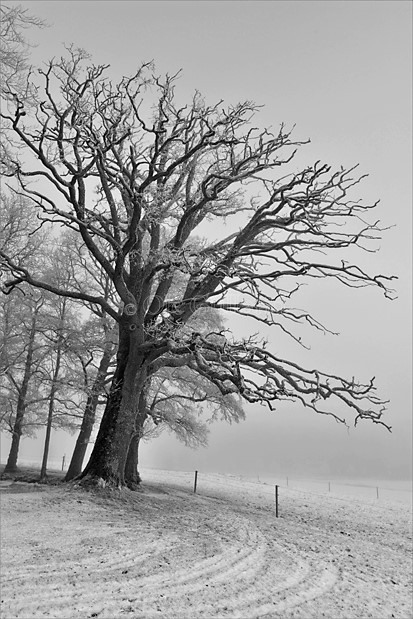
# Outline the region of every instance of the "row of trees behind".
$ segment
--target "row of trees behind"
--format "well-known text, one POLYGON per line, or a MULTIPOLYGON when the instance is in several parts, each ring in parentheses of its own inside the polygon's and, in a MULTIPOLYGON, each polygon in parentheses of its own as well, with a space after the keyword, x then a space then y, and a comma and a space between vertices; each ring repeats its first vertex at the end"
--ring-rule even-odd
MULTIPOLYGON (((95 306, 24 285, 7 295, 0 294, 0 427, 11 434, 11 445, 5 472, 17 471, 20 441, 23 436, 35 437, 40 429, 46 428, 41 473, 41 478, 45 479, 52 427, 79 434, 66 476, 68 481, 81 473, 86 450, 93 438, 93 430, 105 401, 113 374, 118 341, 115 320, 95 306)), ((229 421, 243 419, 243 410, 236 398, 222 396, 216 387, 200 376, 196 377, 184 367, 162 369, 148 386, 145 402, 144 423, 138 428, 134 437, 136 458, 129 464, 134 471, 141 437, 154 438, 166 427, 186 444, 192 446, 206 445, 209 421, 219 416, 229 421)), ((77 286, 84 285, 113 300, 115 296, 109 278, 102 278, 73 234, 66 231, 56 238, 44 229, 40 243, 33 243, 32 234, 38 224, 29 217, 30 212, 23 200, 9 199, 2 194, 3 208, 0 217, 0 243, 13 255, 23 257, 52 284, 60 286, 77 286)), ((205 311, 198 319, 200 329, 215 326, 216 317, 205 311)))

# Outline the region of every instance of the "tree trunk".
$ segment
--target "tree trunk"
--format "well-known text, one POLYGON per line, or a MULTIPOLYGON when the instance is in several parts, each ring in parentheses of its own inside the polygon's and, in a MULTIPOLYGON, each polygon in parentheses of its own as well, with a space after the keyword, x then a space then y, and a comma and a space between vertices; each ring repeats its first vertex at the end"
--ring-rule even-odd
POLYGON ((51 431, 53 418, 54 406, 54 396, 51 396, 49 403, 48 418, 47 420, 46 431, 42 462, 40 476, 40 481, 45 481, 47 476, 47 467, 48 455, 50 443, 51 431))
POLYGON ((40 308, 35 307, 33 314, 29 337, 28 347, 25 364, 23 379, 19 390, 16 411, 16 416, 13 428, 12 442, 7 462, 4 471, 6 473, 17 472, 17 467, 18 455, 24 417, 26 409, 26 401, 29 383, 31 378, 36 330, 37 315, 40 308))
POLYGON ((22 432, 22 426, 26 408, 24 397, 21 397, 21 392, 20 392, 17 405, 16 418, 13 427, 12 439, 11 446, 4 472, 9 473, 17 472, 18 468, 17 465, 19 448, 22 432))
POLYGON ((105 350, 99 365, 98 371, 90 393, 88 397, 80 430, 65 479, 65 481, 69 481, 81 474, 83 462, 95 421, 96 411, 99 397, 103 390, 104 384, 107 376, 110 363, 114 352, 112 343, 105 350))
POLYGON ((119 346, 117 358, 117 365, 110 392, 92 454, 86 467, 80 477, 85 483, 102 479, 105 484, 120 487, 125 485, 125 468, 128 450, 134 428, 140 394, 146 380, 147 368, 144 358, 137 351, 137 338, 134 331, 129 331, 127 327, 120 330, 119 346))
POLYGON ((141 482, 141 478, 138 469, 138 456, 140 439, 141 437, 139 431, 135 431, 130 442, 125 468, 125 483, 129 489, 136 490, 141 482))
POLYGON ((143 428, 147 413, 147 394, 148 384, 146 384, 142 390, 140 395, 137 413, 135 423, 135 429, 130 442, 125 468, 125 484, 132 490, 136 490, 141 481, 141 478, 138 471, 138 456, 140 440, 143 435, 143 428))
POLYGON ((62 337, 59 333, 58 340, 58 346, 56 356, 56 363, 52 378, 52 383, 50 392, 50 396, 45 440, 41 470, 40 475, 40 481, 45 481, 47 474, 47 465, 51 434, 54 410, 54 405, 57 388, 57 382, 60 370, 62 350, 62 337))

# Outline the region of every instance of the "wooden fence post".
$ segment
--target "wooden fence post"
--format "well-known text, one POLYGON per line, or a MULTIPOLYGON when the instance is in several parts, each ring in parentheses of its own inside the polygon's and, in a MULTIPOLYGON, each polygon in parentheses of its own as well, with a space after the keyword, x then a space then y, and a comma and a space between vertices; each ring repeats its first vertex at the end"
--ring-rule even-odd
POLYGON ((278 485, 275 485, 275 498, 276 514, 277 519, 278 517, 278 485))
POLYGON ((196 493, 197 485, 198 472, 196 469, 195 474, 194 484, 194 488, 193 492, 196 493))

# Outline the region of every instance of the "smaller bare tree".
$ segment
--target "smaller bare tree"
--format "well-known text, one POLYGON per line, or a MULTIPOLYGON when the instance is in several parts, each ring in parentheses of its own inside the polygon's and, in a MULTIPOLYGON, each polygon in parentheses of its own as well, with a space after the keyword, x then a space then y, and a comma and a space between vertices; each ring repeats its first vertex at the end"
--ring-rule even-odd
POLYGON ((26 290, 26 294, 20 293, 11 295, 0 299, 0 315, 3 319, 3 330, 0 337, 0 344, 3 360, 3 374, 0 378, 0 400, 2 404, 1 425, 11 433, 12 439, 8 458, 4 472, 11 473, 17 470, 18 457, 21 439, 23 434, 32 434, 36 424, 35 418, 44 401, 41 391, 40 380, 40 373, 45 354, 44 343, 41 334, 41 322, 45 319, 41 312, 45 301, 40 294, 26 290))

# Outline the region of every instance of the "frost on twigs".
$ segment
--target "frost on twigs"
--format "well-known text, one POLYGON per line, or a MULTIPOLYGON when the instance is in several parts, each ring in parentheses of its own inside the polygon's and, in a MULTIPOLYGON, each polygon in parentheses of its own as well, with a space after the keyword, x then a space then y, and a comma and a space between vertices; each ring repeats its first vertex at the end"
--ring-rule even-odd
POLYGON ((353 412, 355 425, 362 418, 381 424, 390 429, 381 419, 386 403, 376 393, 376 388, 373 379, 365 384, 314 369, 307 369, 270 352, 263 343, 251 338, 239 342, 202 336, 198 333, 190 342, 177 344, 170 342, 170 354, 153 363, 159 366, 170 364, 173 368, 185 364, 215 385, 223 395, 240 394, 247 402, 265 404, 273 411, 281 401, 298 402, 317 413, 333 417, 336 421, 347 425, 346 416, 349 410, 353 412))
MULTIPOLYGON (((294 154, 307 143, 293 137, 293 132, 282 124, 277 128, 258 129, 255 118, 260 106, 248 100, 225 108, 222 101, 209 106, 197 91, 185 106, 175 96, 177 76, 155 76, 153 63, 144 64, 131 76, 112 83, 104 65, 88 65, 84 53, 69 48, 67 58, 51 61, 36 74, 37 105, 28 107, 18 92, 12 94, 10 106, 1 113, 4 130, 26 153, 9 152, 3 173, 10 178, 12 196, 23 196, 36 216, 35 236, 46 226, 69 228, 85 249, 84 272, 90 272, 90 262, 110 282, 115 295, 105 295, 101 287, 84 285, 75 272, 63 288, 0 243, 0 265, 5 273, 1 286, 7 294, 24 284, 92 306, 117 323, 119 338, 116 366, 108 393, 102 423, 87 471, 111 485, 123 484, 124 470, 112 477, 113 461, 123 468, 132 436, 139 437, 148 416, 156 423, 166 417, 191 440, 197 427, 181 414, 185 407, 175 406, 178 395, 191 398, 185 389, 168 399, 159 374, 183 368, 212 387, 194 395, 193 405, 210 393, 275 407, 278 401, 291 401, 341 422, 364 419, 380 424, 386 402, 377 395, 374 381, 348 380, 330 371, 306 367, 270 350, 252 337, 237 341, 219 326, 206 329, 199 317, 201 312, 243 317, 303 344, 302 328, 331 333, 310 311, 298 309, 295 300, 302 285, 342 285, 349 289, 374 288, 390 299, 392 275, 370 273, 371 257, 378 249, 383 227, 374 213, 378 203, 363 203, 354 194, 363 178, 356 167, 335 169, 320 160, 297 169, 294 154), (174 416, 161 411, 158 403, 174 403, 174 416), (154 387, 156 406, 145 395, 154 387)), ((227 419, 237 418, 236 406, 227 405, 227 419)), ((178 377, 183 385, 187 378, 182 371, 178 377)), ((207 433, 197 433, 203 443, 207 433)))

